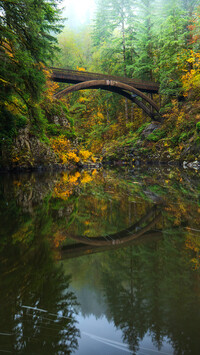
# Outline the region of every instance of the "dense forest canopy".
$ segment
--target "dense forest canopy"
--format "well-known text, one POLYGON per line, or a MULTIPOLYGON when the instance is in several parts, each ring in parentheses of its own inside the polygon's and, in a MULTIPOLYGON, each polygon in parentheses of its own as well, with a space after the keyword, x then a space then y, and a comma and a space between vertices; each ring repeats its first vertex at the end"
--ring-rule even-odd
MULTIPOLYGON (((49 81, 51 74, 47 68, 53 65, 58 67, 99 72, 159 82, 160 88, 160 97, 154 97, 155 102, 161 106, 161 113, 165 119, 174 116, 174 121, 186 120, 179 125, 173 123, 178 131, 172 143, 176 143, 185 131, 193 129, 193 134, 199 121, 197 111, 192 117, 192 125, 179 102, 181 97, 197 105, 200 90, 199 49, 200 23, 200 1, 176 0, 96 0, 96 9, 93 20, 89 25, 80 27, 78 32, 66 26, 62 31, 61 11, 62 1, 34 0, 19 1, 0 1, 0 80, 1 84, 0 99, 0 148, 2 157, 13 142, 21 129, 27 127, 31 133, 48 144, 51 137, 62 135, 67 138, 74 137, 73 124, 74 119, 76 134, 80 142, 95 153, 99 151, 99 146, 103 149, 106 143, 116 141, 119 137, 131 135, 130 139, 134 141, 132 134, 150 121, 137 106, 115 94, 105 93, 90 90, 72 95, 64 99, 59 103, 53 100, 53 92, 60 89, 49 81), (61 129, 62 124, 57 122, 54 118, 64 113, 72 126, 68 131, 61 129)), ((172 128, 167 127, 152 140, 164 139, 168 131, 172 128)))

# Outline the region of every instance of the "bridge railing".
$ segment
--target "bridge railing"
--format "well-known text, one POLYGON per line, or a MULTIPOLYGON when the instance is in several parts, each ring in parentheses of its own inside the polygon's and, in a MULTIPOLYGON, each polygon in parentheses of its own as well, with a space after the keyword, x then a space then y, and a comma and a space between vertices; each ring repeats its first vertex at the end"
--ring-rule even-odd
POLYGON ((60 81, 64 82, 75 83, 86 81, 95 80, 111 80, 128 84, 129 85, 139 87, 145 91, 150 92, 158 93, 159 88, 159 84, 155 82, 149 81, 143 81, 139 79, 123 77, 119 76, 105 74, 99 73, 89 72, 81 70, 62 69, 60 68, 51 67, 52 73, 52 79, 56 81, 60 81))

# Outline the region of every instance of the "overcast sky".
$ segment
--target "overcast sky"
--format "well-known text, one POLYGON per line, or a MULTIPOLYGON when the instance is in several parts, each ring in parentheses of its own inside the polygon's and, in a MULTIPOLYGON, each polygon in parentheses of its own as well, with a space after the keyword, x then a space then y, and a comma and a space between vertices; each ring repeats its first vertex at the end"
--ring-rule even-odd
POLYGON ((88 23, 93 17, 94 12, 95 8, 95 0, 63 0, 62 5, 62 7, 64 7, 63 13, 63 17, 69 18, 68 19, 67 23, 71 28, 76 28, 80 26, 88 23))

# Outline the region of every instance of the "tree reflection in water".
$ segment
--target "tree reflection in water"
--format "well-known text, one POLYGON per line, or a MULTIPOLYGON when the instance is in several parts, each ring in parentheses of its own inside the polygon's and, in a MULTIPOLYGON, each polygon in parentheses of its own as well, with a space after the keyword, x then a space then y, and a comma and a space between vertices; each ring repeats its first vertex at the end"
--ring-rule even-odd
MULTIPOLYGON (((21 354, 69 354, 77 348, 78 344, 79 331, 75 320, 77 303, 75 295, 69 290, 70 276, 66 276, 63 271, 62 265, 55 260, 55 254, 52 248, 48 233, 48 225, 51 218, 48 214, 48 200, 40 203, 37 200, 36 209, 33 198, 30 200, 23 198, 23 203, 28 204, 26 210, 13 197, 12 189, 7 189, 5 193, 0 195, 0 214, 1 218, 0 245, 0 295, 1 299, 0 316, 1 321, 0 328, 0 351, 4 353, 21 354)), ((5 183, 4 189, 8 187, 5 183)))
POLYGON ((1 321, 0 332, 0 351, 8 351, 15 354, 70 354, 78 345, 79 332, 76 326, 75 316, 77 303, 75 295, 68 290, 70 281, 70 277, 64 275, 61 264, 56 265, 50 255, 48 248, 42 243, 28 250, 25 256, 22 256, 21 263, 17 265, 16 260, 16 255, 19 255, 18 247, 2 248, 1 253, 1 275, 0 279, 1 291, 1 300, 0 317, 1 321))
POLYGON ((122 329, 124 342, 128 344, 134 355, 139 348, 139 344, 146 334, 149 333, 156 348, 161 349, 162 344, 165 337, 169 338, 170 342, 174 349, 174 354, 188 354, 197 355, 199 352, 199 326, 200 316, 199 312, 200 306, 200 297, 197 291, 198 283, 198 273, 194 273, 191 266, 190 260, 185 252, 184 239, 180 233, 176 232, 170 236, 164 236, 161 240, 143 245, 134 246, 107 254, 109 267, 102 270, 102 279, 109 315, 113 320, 117 328, 122 329), (110 269, 115 270, 115 272, 109 273, 110 269))
POLYGON ((34 174, 28 178, 23 176, 10 182, 6 180, 0 187, 0 277, 1 301, 0 350, 18 354, 69 354, 76 348, 79 335, 75 320, 77 302, 73 293, 69 291, 69 276, 64 276, 61 265, 55 262, 55 248, 63 242, 63 236, 67 230, 61 255, 66 258, 106 250, 105 240, 99 240, 96 236, 112 237, 109 248, 115 250, 74 260, 67 263, 66 275, 72 270, 76 277, 81 277, 80 285, 84 285, 83 274, 92 281, 92 285, 99 295, 104 289, 104 298, 107 308, 106 315, 109 320, 113 320, 116 327, 122 330, 124 341, 135 355, 144 336, 149 334, 156 347, 160 349, 164 340, 169 339, 175 354, 194 355, 199 354, 200 295, 199 288, 199 218, 200 210, 197 206, 198 201, 199 181, 193 184, 187 179, 180 179, 180 175, 171 172, 169 177, 156 172, 156 176, 145 174, 126 178, 118 177, 110 171, 95 179, 95 175, 91 176, 90 183, 86 174, 61 175, 58 180, 43 176, 38 178, 34 174), (157 219, 151 218, 138 226, 138 222, 144 222, 143 217, 148 217, 150 209, 157 219), (83 244, 78 236, 84 236, 86 242, 90 237, 90 245, 83 244), (128 233, 124 239, 121 234, 124 230, 128 233), (140 239, 130 241, 131 235, 140 239), (163 205, 163 209, 160 217, 161 201, 163 205), (127 247, 122 249, 119 244, 127 247), (158 203, 158 209, 153 207, 158 203), (139 232, 145 232, 143 236, 139 232))

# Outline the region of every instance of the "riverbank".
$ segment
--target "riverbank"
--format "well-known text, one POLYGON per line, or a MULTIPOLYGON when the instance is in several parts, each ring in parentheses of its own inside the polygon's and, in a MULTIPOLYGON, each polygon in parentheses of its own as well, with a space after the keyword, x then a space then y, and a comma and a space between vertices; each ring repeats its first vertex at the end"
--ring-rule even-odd
POLYGON ((54 111, 48 113, 50 118, 46 136, 40 137, 34 134, 29 127, 22 128, 13 142, 11 147, 2 149, 0 171, 49 170, 58 170, 80 168, 97 169, 103 165, 125 165, 127 164, 132 166, 152 164, 157 165, 167 165, 182 166, 185 168, 200 169, 200 102, 189 102, 179 103, 174 99, 170 108, 163 114, 161 123, 156 121, 146 122, 141 125, 136 129, 130 129, 125 130, 120 135, 120 127, 117 135, 108 138, 102 137, 101 146, 97 149, 93 150, 86 140, 84 145, 79 143, 80 139, 79 134, 74 129, 73 119, 69 115, 68 110, 62 107, 58 109, 59 104, 56 102, 56 113, 54 104, 50 106, 54 108, 54 111))
POLYGON ((130 132, 126 135, 120 137, 105 144, 103 151, 103 161, 110 162, 120 161, 133 164, 159 164, 174 165, 198 169, 200 168, 200 104, 195 102, 189 102, 181 104, 176 101, 174 101, 171 108, 163 114, 163 118, 162 123, 156 122, 148 122, 143 124, 134 132, 130 132))

